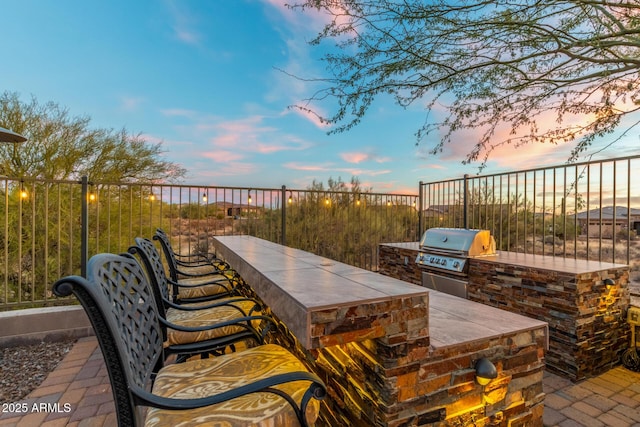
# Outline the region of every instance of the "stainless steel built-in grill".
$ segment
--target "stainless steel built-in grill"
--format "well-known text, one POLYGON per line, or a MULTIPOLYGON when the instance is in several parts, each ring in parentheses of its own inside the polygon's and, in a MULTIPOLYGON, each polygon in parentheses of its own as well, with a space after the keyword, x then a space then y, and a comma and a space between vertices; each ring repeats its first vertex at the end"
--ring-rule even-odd
POLYGON ((488 230, 446 228, 432 228, 425 231, 420 242, 420 251, 415 262, 423 268, 422 281, 423 286, 465 298, 467 297, 468 258, 492 255, 496 254, 495 241, 488 230))

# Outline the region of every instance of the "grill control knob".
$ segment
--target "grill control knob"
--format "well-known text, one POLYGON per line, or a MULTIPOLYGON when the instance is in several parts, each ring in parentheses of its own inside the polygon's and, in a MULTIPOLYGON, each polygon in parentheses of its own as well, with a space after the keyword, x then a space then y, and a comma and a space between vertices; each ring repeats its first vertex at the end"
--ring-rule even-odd
POLYGON ((460 262, 456 260, 456 261, 453 262, 453 267, 457 269, 458 267, 459 269, 460 263, 460 262))

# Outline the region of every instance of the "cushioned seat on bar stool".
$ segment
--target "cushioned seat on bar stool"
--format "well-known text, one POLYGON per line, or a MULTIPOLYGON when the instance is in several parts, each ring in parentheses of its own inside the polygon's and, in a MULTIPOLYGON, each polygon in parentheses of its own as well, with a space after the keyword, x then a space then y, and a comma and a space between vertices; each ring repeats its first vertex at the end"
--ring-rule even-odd
MULTIPOLYGON (((182 398, 197 398, 212 390, 220 392, 252 383, 262 377, 289 373, 303 369, 300 362, 291 358, 290 353, 283 348, 276 345, 268 344, 234 353, 229 358, 224 355, 213 358, 186 362, 165 367, 157 377, 153 387, 153 393, 160 396, 182 398)), ((262 393, 258 395, 249 394, 209 407, 204 407, 189 413, 187 421, 181 412, 154 408, 149 410, 145 426, 155 427, 191 425, 184 422, 196 419, 200 422, 218 426, 272 426, 276 427, 299 426, 299 420, 287 409, 288 403, 276 394, 262 393)), ((274 387, 290 396, 296 403, 300 404, 306 389, 306 383, 295 381, 274 387)), ((315 402, 307 407, 306 418, 314 421, 318 416, 319 405, 315 402)))
POLYGON ((133 257, 110 254, 99 254, 92 257, 87 264, 87 277, 69 276, 58 280, 52 288, 55 295, 65 297, 73 293, 81 303, 93 326, 107 365, 119 425, 132 427, 149 426, 268 426, 312 426, 319 414, 319 399, 325 398, 326 390, 321 380, 307 369, 294 355, 280 346, 269 344, 213 358, 190 360, 182 364, 164 365, 162 330, 153 291, 141 266, 133 257))

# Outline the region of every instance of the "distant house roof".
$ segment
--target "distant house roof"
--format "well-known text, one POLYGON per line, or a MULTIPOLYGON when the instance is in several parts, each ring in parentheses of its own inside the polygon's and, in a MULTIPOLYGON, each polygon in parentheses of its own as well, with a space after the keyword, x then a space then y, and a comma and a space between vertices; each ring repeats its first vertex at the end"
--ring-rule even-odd
POLYGON ((447 213, 451 210, 457 208, 455 207, 460 205, 431 205, 426 208, 425 207, 425 211, 431 211, 441 213, 447 213))
POLYGON ((592 209, 588 211, 579 212, 576 216, 577 219, 600 219, 613 220, 615 211, 615 218, 620 219, 627 218, 627 214, 633 217, 640 217, 640 209, 634 208, 630 208, 630 209, 625 206, 616 206, 614 211, 614 206, 607 206, 602 208, 592 209))
POLYGON ((216 202, 209 204, 223 209, 232 208, 253 209, 259 209, 259 207, 255 205, 249 204, 245 204, 232 202, 222 201, 218 201, 220 202, 216 202))

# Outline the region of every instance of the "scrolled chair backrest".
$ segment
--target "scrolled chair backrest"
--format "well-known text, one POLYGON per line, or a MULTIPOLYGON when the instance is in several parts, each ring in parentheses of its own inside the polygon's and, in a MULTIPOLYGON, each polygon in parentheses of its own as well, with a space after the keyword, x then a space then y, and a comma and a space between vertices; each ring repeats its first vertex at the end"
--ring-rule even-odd
POLYGON ((77 276, 67 276, 57 281, 53 286, 54 293, 59 296, 67 296, 73 293, 83 306, 93 326, 102 350, 109 374, 120 425, 133 425, 139 417, 130 393, 131 389, 150 390, 154 374, 161 366, 163 359, 163 336, 158 317, 158 311, 149 282, 139 263, 132 256, 126 255, 105 254, 94 255, 87 264, 87 279, 77 276))
MULTIPOLYGON (((151 282, 160 293, 162 298, 170 302, 171 297, 167 278, 161 256, 153 242, 146 238, 136 237, 134 240, 136 245, 129 248, 129 253, 136 254, 140 257, 150 275, 149 279, 156 282, 155 283, 151 282)), ((160 313, 161 317, 164 313, 160 313)))
POLYGON ((174 252, 168 236, 163 230, 158 229, 153 237, 154 240, 158 240, 160 243, 169 267, 170 276, 173 281, 177 281, 179 279, 178 274, 178 267, 174 256, 174 252))

